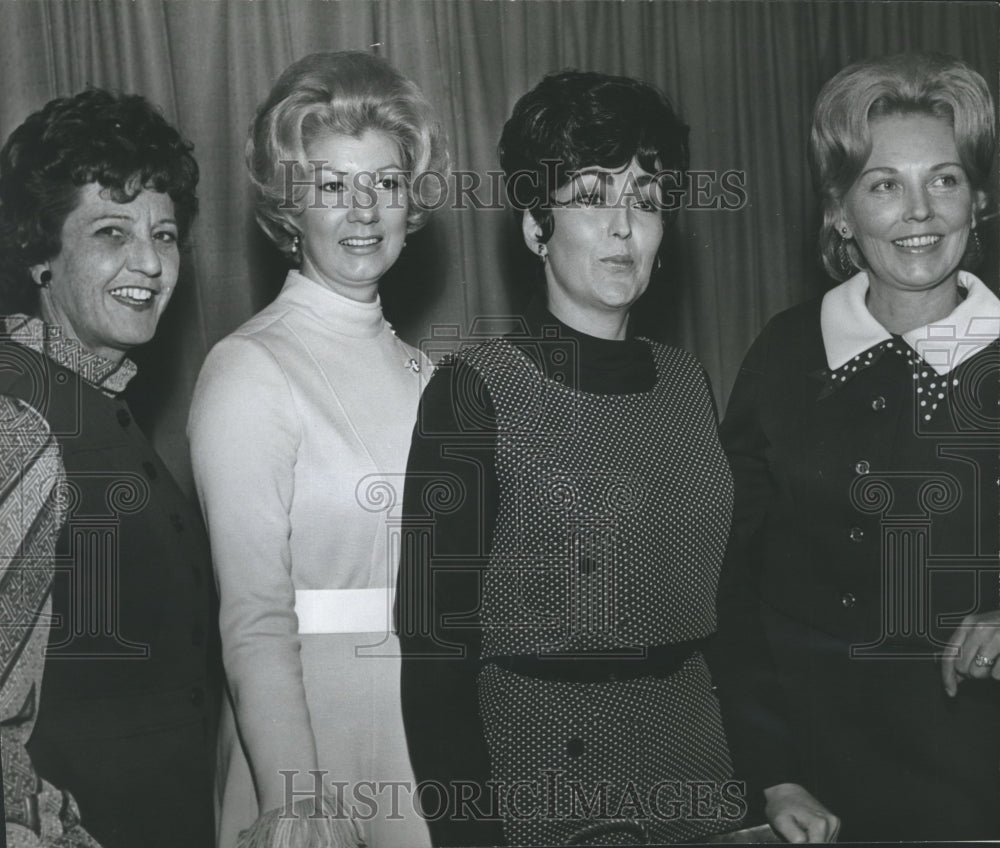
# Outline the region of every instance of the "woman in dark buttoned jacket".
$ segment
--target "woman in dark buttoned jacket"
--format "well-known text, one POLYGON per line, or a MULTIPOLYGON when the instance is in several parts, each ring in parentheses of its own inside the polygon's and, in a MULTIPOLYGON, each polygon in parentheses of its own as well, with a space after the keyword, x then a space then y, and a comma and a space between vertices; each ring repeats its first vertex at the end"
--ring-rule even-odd
POLYGON ((998 428, 1000 300, 969 271, 981 249, 977 227, 988 207, 996 114, 983 78, 962 62, 935 55, 903 55, 850 65, 826 84, 815 107, 810 143, 811 162, 825 210, 821 244, 825 267, 841 283, 820 300, 785 311, 770 322, 745 358, 721 430, 737 483, 734 528, 720 589, 720 631, 714 667, 737 772, 762 793, 771 826, 793 841, 864 840, 995 838, 1000 832, 1000 687, 990 679, 1000 642, 990 638, 998 604, 998 428))
POLYGON ((198 170, 187 143, 143 97, 90 89, 72 97, 53 100, 14 130, 0 153, 0 288, 5 312, 0 339, 0 393, 28 404, 58 440, 66 471, 65 523, 56 546, 51 626, 36 720, 27 748, 39 776, 73 795, 80 806, 83 826, 106 848, 206 848, 213 844, 211 777, 219 679, 208 545, 200 519, 137 426, 121 393, 137 370, 126 354, 132 347, 150 340, 178 282, 180 245, 195 215, 198 170))

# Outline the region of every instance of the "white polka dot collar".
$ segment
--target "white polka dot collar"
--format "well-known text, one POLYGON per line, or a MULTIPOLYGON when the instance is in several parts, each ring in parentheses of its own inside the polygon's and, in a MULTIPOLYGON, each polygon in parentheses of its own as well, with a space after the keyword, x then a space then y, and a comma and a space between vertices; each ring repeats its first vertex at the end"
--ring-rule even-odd
MULTIPOLYGON (((959 271, 958 283, 967 291, 966 297, 952 313, 944 319, 907 332, 900 337, 938 376, 946 375, 960 363, 1000 338, 1000 300, 975 275, 959 271)), ((831 371, 839 371, 861 357, 868 359, 868 352, 894 338, 872 315, 864 304, 869 285, 868 274, 863 271, 826 293, 822 302, 820 321, 827 362, 831 371)))

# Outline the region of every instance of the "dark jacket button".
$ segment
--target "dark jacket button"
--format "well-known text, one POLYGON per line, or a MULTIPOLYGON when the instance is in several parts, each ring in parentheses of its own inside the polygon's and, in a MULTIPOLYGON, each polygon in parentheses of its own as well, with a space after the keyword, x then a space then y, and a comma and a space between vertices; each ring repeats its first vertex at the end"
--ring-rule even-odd
POLYGON ((854 606, 857 599, 852 593, 848 592, 842 595, 841 600, 842 606, 846 608, 850 608, 854 606))
POLYGON ((848 536, 851 542, 860 543, 864 537, 864 529, 857 527, 852 527, 848 532, 848 536))
POLYGON ((118 421, 122 428, 127 428, 131 423, 131 417, 129 413, 126 409, 118 409, 116 415, 118 421))
POLYGON ((570 738, 566 745, 566 753, 568 757, 575 758, 580 757, 584 752, 584 743, 582 739, 578 737, 570 738))
POLYGON ((146 475, 151 481, 157 479, 157 471, 155 465, 149 461, 145 461, 141 464, 146 475))
POLYGON ((873 399, 871 403, 871 407, 874 411, 878 412, 884 410, 886 406, 886 399, 882 396, 878 396, 873 399))
POLYGON ((857 462, 854 467, 857 474, 862 475, 867 475, 870 471, 870 463, 866 460, 862 459, 857 462))

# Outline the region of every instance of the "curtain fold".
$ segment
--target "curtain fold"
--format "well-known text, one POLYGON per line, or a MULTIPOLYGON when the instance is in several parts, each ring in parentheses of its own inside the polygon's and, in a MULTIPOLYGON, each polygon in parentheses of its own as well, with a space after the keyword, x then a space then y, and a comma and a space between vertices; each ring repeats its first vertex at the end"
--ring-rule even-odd
MULTIPOLYGON (((638 313, 644 331, 692 350, 706 365, 718 402, 724 403, 744 352, 765 321, 779 310, 822 292, 829 283, 820 269, 815 247, 819 216, 806 165, 806 139, 813 101, 824 81, 852 60, 904 50, 936 50, 967 59, 997 91, 1000 7, 980 2, 776 2, 676 0, 672 2, 491 2, 487 0, 345 0, 339 3, 80 0, 0 3, 0 134, 5 138, 24 117, 50 99, 94 85, 139 92, 155 102, 194 144, 201 171, 201 208, 177 293, 153 342, 135 354, 142 370, 134 385, 132 402, 168 464, 189 485, 184 427, 190 394, 208 348, 274 297, 284 277, 282 260, 256 229, 243 161, 244 134, 258 104, 285 66, 311 51, 352 49, 376 52, 419 83, 442 117, 456 171, 482 175, 497 169, 496 147, 502 125, 516 100, 546 73, 570 67, 637 76, 663 88, 691 128, 692 168, 702 171, 742 173, 747 201, 739 210, 688 209, 680 213, 666 245, 666 259, 638 313)), ((409 342, 418 343, 442 327, 465 332, 477 316, 506 313, 518 306, 540 279, 538 264, 523 245, 516 216, 502 208, 478 208, 468 199, 438 211, 424 230, 409 237, 403 254, 382 285, 387 315, 409 342)), ((996 286, 996 226, 983 228, 988 241, 987 281, 996 286)), ((497 204, 484 185, 476 196, 497 204)))

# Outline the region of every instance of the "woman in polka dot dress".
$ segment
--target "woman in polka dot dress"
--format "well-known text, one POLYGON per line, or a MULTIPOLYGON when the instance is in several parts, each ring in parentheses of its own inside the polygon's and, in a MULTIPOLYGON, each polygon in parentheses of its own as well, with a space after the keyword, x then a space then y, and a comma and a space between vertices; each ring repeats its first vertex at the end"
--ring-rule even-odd
POLYGON ((967 269, 980 251, 979 224, 988 205, 996 113, 983 77, 963 63, 940 56, 903 55, 849 66, 826 84, 815 108, 811 139, 812 164, 825 211, 821 243, 825 267, 842 283, 818 300, 775 317, 749 351, 732 396, 721 434, 737 481, 734 532, 720 588, 718 662, 714 666, 738 775, 761 793, 771 825, 791 841, 840 839, 856 841, 993 839, 1000 835, 1000 688, 998 678, 998 499, 1000 443, 1000 300, 967 269))
POLYGON ((627 844, 683 841, 734 828, 743 813, 702 648, 715 629, 715 591, 731 518, 731 475, 717 438, 714 411, 703 370, 692 355, 630 334, 630 309, 648 285, 664 231, 666 195, 656 173, 687 168, 687 131, 659 91, 632 79, 568 71, 547 77, 518 102, 499 145, 511 199, 522 215, 524 241, 543 266, 546 295, 502 338, 475 338, 436 371, 423 397, 409 457, 404 505, 404 536, 397 609, 403 652, 402 697, 409 749, 435 845, 627 844))

